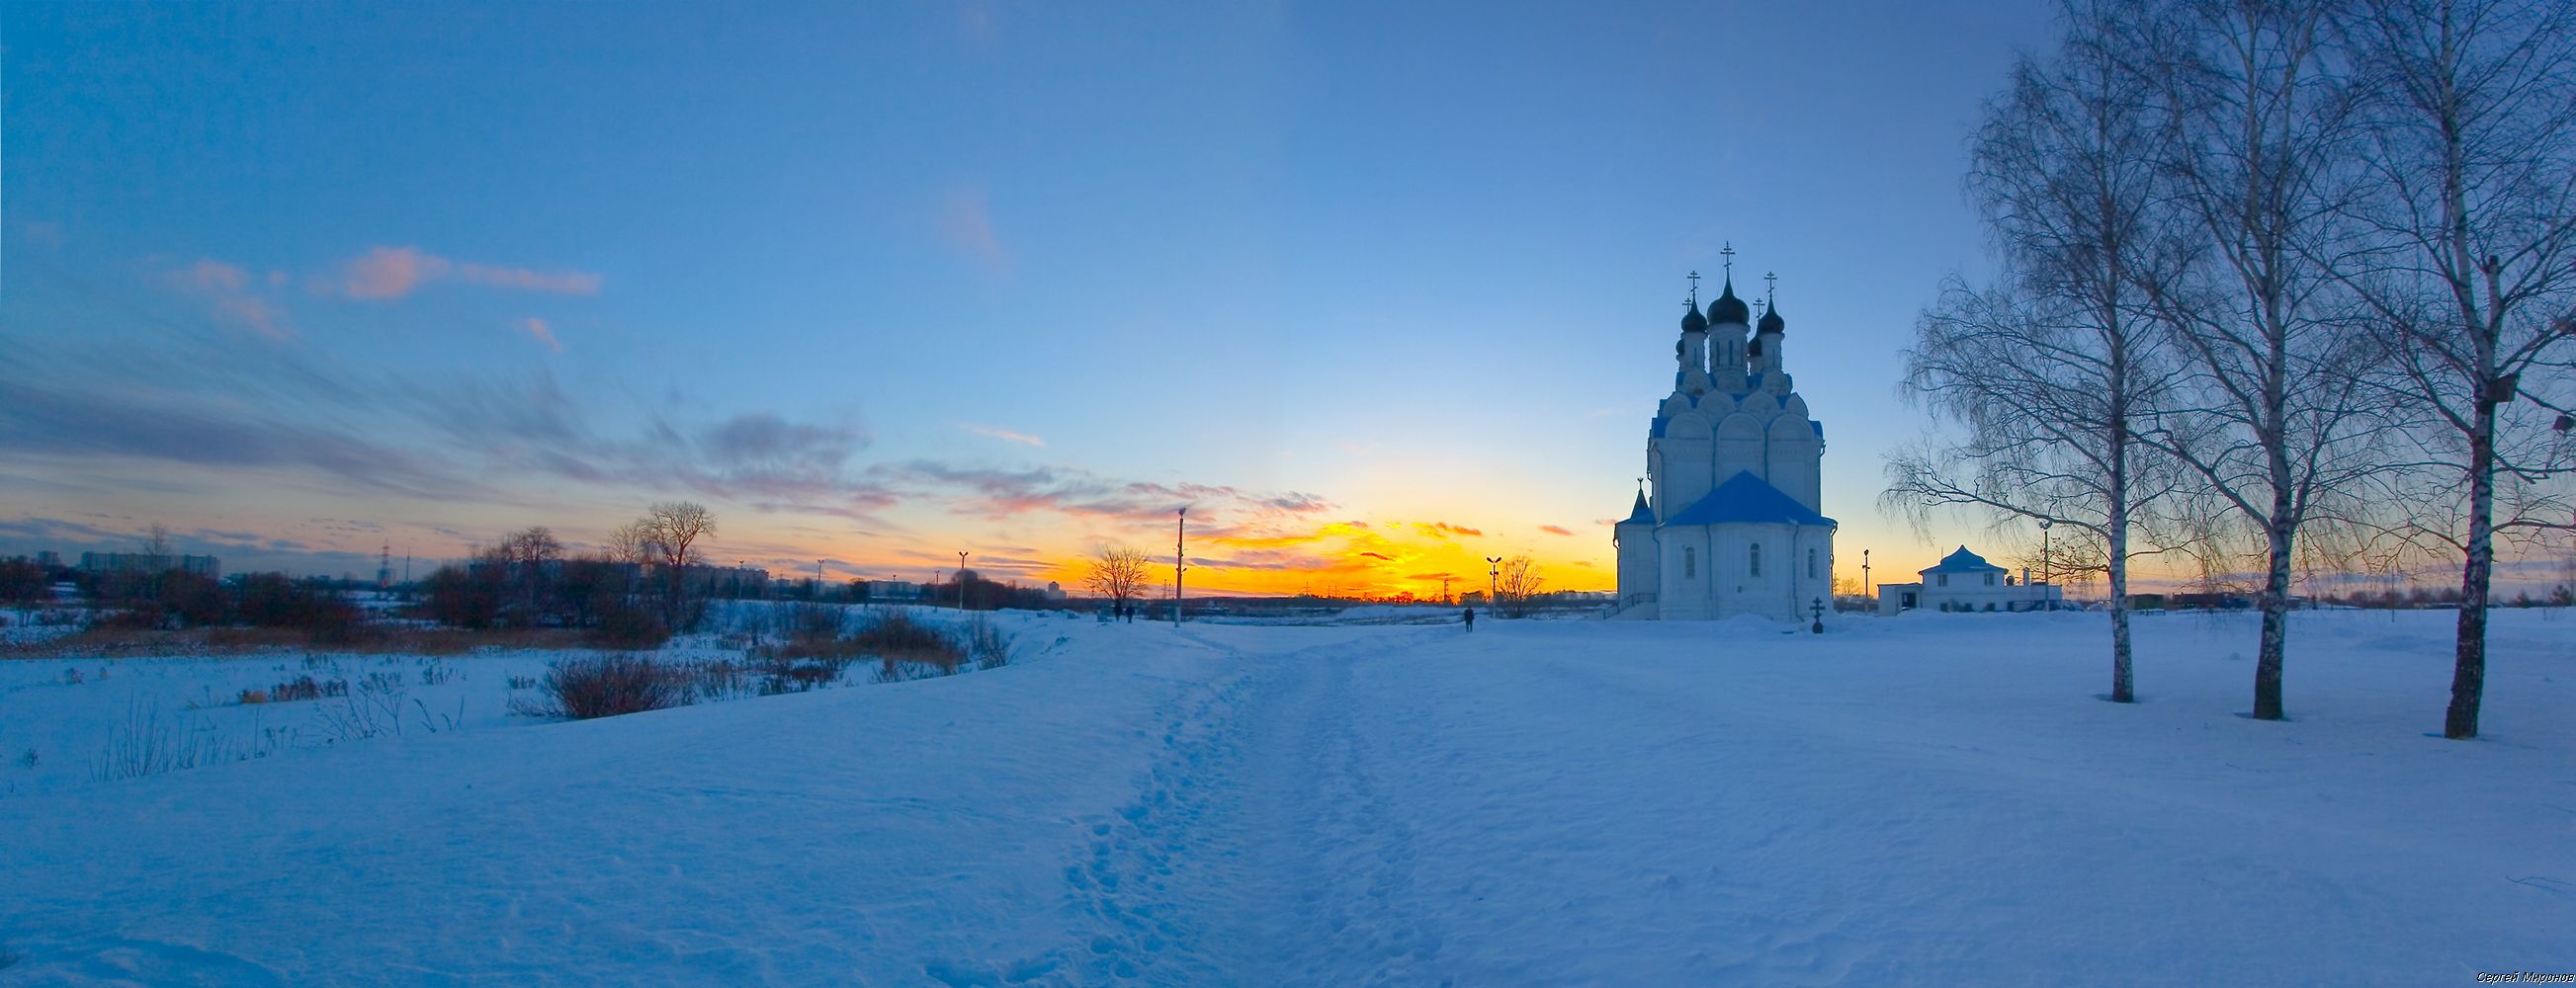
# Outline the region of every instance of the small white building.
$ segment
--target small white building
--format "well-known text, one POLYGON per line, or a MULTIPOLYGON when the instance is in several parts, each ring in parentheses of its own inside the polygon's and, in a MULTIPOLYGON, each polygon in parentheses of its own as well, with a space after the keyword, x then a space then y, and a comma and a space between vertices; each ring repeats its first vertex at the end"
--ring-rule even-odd
POLYGON ((1919 571, 1919 582, 1880 584, 1877 588, 1878 610, 1881 615, 1893 615, 1906 610, 1925 609, 1946 612, 1988 612, 2052 610, 2064 607, 2062 589, 2052 584, 2015 580, 2004 567, 1997 566, 1962 546, 1934 566, 1919 571))

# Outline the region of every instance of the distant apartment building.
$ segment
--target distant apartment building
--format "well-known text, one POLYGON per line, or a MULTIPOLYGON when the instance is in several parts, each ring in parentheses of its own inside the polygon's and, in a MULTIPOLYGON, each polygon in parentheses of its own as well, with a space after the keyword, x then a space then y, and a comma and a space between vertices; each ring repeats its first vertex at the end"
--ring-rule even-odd
POLYGON ((923 595, 922 585, 913 582, 889 580, 864 581, 864 599, 876 601, 918 601, 923 595))
POLYGON ((49 550, 37 552, 35 559, 37 564, 48 569, 60 568, 63 564, 61 555, 57 552, 49 550))
POLYGON ((83 552, 79 569, 92 573, 148 573, 175 569, 210 578, 220 577, 218 558, 213 556, 181 555, 173 556, 142 553, 115 553, 83 552))

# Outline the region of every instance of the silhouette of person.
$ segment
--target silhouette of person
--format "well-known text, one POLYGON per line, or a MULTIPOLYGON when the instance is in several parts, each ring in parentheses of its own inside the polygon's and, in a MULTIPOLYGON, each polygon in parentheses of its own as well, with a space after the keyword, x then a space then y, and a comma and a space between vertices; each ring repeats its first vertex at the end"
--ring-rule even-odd
POLYGON ((1473 608, 1466 608, 1463 612, 1463 624, 1467 632, 1472 632, 1475 616, 1475 612, 1473 608))

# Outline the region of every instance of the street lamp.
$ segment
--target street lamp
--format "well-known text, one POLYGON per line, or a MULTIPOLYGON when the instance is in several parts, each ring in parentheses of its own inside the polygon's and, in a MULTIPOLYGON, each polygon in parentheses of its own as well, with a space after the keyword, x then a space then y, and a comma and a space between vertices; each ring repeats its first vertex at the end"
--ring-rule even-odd
POLYGON ((1487 600, 1489 611, 1495 607, 1498 599, 1498 571, 1502 556, 1486 557, 1489 567, 1489 594, 1487 600))
POLYGON ((1177 629, 1182 622, 1183 612, 1183 579, 1185 564, 1186 505, 1176 511, 1176 541, 1174 603, 1174 624, 1177 629))
POLYGON ((965 574, 966 562, 970 554, 968 551, 960 551, 956 554, 960 557, 958 576, 958 610, 964 610, 966 597, 965 574))
POLYGON ((2049 539, 2052 522, 2047 519, 2041 519, 2038 524, 2042 531, 2043 537, 2042 580, 2043 585, 2050 583, 2052 578, 2050 567, 2049 539))

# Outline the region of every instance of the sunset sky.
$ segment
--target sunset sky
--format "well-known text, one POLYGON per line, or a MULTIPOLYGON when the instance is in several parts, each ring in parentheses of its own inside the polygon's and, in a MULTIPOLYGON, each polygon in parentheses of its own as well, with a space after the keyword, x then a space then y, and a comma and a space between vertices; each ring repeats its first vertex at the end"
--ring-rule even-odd
POLYGON ((699 499, 720 516, 710 559, 845 578, 925 577, 957 560, 995 578, 1076 583, 1080 555, 1117 541, 1169 558, 1174 508, 1191 505, 1193 588, 1239 592, 1461 590, 1482 586, 1485 555, 1534 554, 1553 588, 1610 589, 1610 521, 1628 510, 1691 269, 1714 278, 1731 241, 1740 292, 1776 271, 1788 366, 1826 433, 1824 513, 1839 519, 1840 576, 1894 578, 1965 542, 2002 556, 2006 539, 1965 518, 1923 532, 1878 510, 1883 452, 1920 434, 1895 394, 1900 348, 1943 277, 1990 266, 1960 183, 1967 131, 2015 52, 2050 42, 2049 4, 1758 4, 13 4, 5 7, 5 149, 0 172, 0 553, 126 549, 154 521, 233 570, 372 574, 379 545, 432 562, 538 523, 582 547, 657 499, 699 499))

